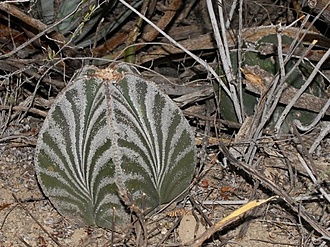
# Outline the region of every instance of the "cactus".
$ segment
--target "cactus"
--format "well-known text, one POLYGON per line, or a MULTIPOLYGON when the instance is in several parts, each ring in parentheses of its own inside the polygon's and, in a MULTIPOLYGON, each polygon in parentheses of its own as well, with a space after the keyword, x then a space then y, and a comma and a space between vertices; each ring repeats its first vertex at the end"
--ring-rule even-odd
POLYGON ((141 206, 143 196, 146 209, 153 209, 162 204, 171 201, 183 192, 189 186, 194 172, 195 154, 194 137, 189 125, 179 108, 151 82, 148 82, 137 76, 126 66, 120 66, 115 68, 99 69, 93 66, 85 66, 73 81, 56 99, 51 108, 40 132, 36 148, 35 161, 37 177, 43 191, 60 213, 85 225, 94 225, 108 228, 112 227, 113 214, 118 224, 128 222, 129 214, 119 195, 122 191, 126 192, 132 202, 136 205, 141 206))
MULTIPOLYGON (((75 45, 79 47, 83 47, 91 45, 91 35, 93 28, 95 29, 101 19, 109 13, 117 2, 117 0, 106 1, 86 0, 55 1, 53 0, 39 0, 37 3, 37 13, 43 21, 47 24, 62 20, 55 28, 59 32, 68 38, 75 45)), ((113 24, 109 23, 106 27, 102 27, 102 37, 108 34, 112 29, 113 24)))
MULTIPOLYGON (((268 54, 262 54, 259 52, 248 50, 244 52, 242 67, 247 66, 256 66, 262 70, 269 73, 271 75, 275 75, 279 70, 279 64, 278 57, 276 53, 277 39, 276 35, 271 34, 263 37, 255 44, 256 48, 260 51, 264 45, 274 49, 268 54)), ((308 63, 302 62, 285 81, 290 87, 299 88, 303 85, 314 68, 308 63)), ((311 123, 317 114, 306 110, 293 108, 288 115, 284 124, 281 129, 280 133, 288 133, 289 131, 292 120, 296 119, 307 125, 311 123)), ((238 121, 235 113, 233 104, 227 95, 223 91, 220 94, 220 103, 219 107, 221 116, 225 119, 236 122, 238 121)), ((250 116, 254 114, 255 107, 258 103, 258 99, 260 95, 256 95, 245 88, 243 88, 243 100, 245 113, 250 116)), ((314 78, 313 82, 305 92, 319 97, 326 97, 324 83, 320 75, 314 78)), ((272 117, 266 127, 271 130, 286 106, 278 105, 274 112, 272 117)), ((234 73, 237 73, 237 51, 231 51, 231 61, 233 65, 234 73)), ((298 59, 296 58, 291 58, 285 66, 286 72, 290 71, 293 67, 298 59)), ((289 46, 294 39, 284 35, 282 38, 283 45, 289 46)), ((216 84, 215 91, 221 90, 216 84)), ((224 73, 220 67, 220 74, 224 73)))

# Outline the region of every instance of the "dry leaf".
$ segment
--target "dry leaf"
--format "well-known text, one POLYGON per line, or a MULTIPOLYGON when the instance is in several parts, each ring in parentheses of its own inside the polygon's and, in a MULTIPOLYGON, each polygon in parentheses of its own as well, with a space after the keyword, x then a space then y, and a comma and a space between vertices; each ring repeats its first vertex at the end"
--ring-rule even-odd
POLYGON ((178 228, 178 233, 181 240, 183 244, 190 242, 194 240, 194 237, 196 225, 197 223, 193 215, 186 215, 182 217, 180 224, 178 228))

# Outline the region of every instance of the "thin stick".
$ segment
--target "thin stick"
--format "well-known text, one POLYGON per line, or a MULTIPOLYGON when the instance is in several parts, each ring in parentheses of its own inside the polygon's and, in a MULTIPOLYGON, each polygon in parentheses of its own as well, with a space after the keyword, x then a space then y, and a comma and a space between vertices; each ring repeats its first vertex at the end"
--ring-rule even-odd
POLYGON ((292 210, 302 217, 312 227, 318 232, 324 236, 321 236, 325 239, 330 240, 330 232, 322 227, 315 219, 313 219, 303 207, 298 208, 296 202, 284 190, 267 178, 257 170, 244 162, 239 161, 235 158, 232 155, 224 144, 220 142, 219 145, 224 155, 230 163, 239 169, 241 169, 254 178, 259 180, 264 187, 267 188, 282 198, 292 210))
POLYGON ((238 209, 233 212, 228 216, 218 222, 211 227, 206 230, 200 237, 191 244, 188 246, 192 247, 196 247, 201 246, 203 242, 209 238, 216 232, 223 229, 223 228, 236 221, 240 218, 247 212, 275 198, 278 196, 274 196, 265 200, 256 201, 252 201, 244 205, 238 209))
POLYGON ((330 123, 328 123, 326 127, 324 127, 318 136, 315 140, 311 147, 310 146, 309 153, 311 154, 313 153, 320 143, 325 137, 326 136, 330 133, 330 123))
POLYGON ((219 76, 209 64, 188 50, 176 41, 162 30, 155 25, 154 23, 144 16, 138 11, 125 1, 123 0, 119 0, 120 2, 135 13, 140 17, 146 22, 154 28, 166 38, 174 45, 181 49, 183 51, 194 59, 200 64, 206 68, 215 78, 230 98, 232 98, 232 96, 228 88, 220 78, 219 76))
MULTIPOLYGON (((39 25, 34 25, 34 27, 39 27, 40 30, 43 30, 32 38, 22 44, 15 49, 7 53, 0 56, 0 59, 3 59, 8 58, 29 45, 38 39, 42 36, 45 35, 54 28, 65 20, 72 16, 80 7, 83 3, 83 1, 81 1, 73 11, 62 19, 47 27, 48 26, 38 21, 33 19, 33 21, 34 21, 39 25)), ((17 8, 7 3, 0 3, 0 9, 11 14, 20 19, 26 20, 27 19, 31 19, 31 17, 21 13, 17 8)), ((56 38, 62 38, 62 36, 58 35, 57 34, 56 38)), ((59 41, 63 42, 63 40, 56 40, 59 41)))
MULTIPOLYGON (((229 10, 229 14, 226 22, 226 29, 229 29, 230 25, 230 23, 235 12, 236 7, 237 3, 237 0, 233 0, 230 11, 229 10)), ((240 8, 241 8, 243 1, 244 0, 240 0, 240 8)), ((242 17, 240 12, 239 15, 240 19, 242 17)))
MULTIPOLYGON (((309 167, 306 162, 301 156, 302 155, 298 155, 298 158, 301 164, 304 168, 308 174, 310 178, 314 184, 314 185, 318 185, 319 183, 319 182, 309 167)), ((329 202, 330 202, 330 197, 322 187, 321 187, 317 190, 319 190, 325 199, 329 202)))
MULTIPOLYGON (((237 52, 238 64, 238 68, 242 68, 243 62, 244 61, 243 56, 243 31, 242 33, 243 27, 243 4, 244 0, 240 0, 239 3, 239 9, 238 7, 239 15, 239 23, 237 44, 238 48, 237 52)), ((245 112, 244 108, 243 93, 243 89, 242 85, 243 85, 242 73, 241 69, 237 69, 238 92, 239 96, 240 108, 241 113, 245 112)), ((238 0, 234 0, 232 7, 233 8, 235 1, 235 6, 237 1, 238 0)), ((242 114, 242 121, 244 121, 244 114, 242 114)))
POLYGON ((159 242, 156 246, 157 247, 163 246, 162 245, 162 244, 170 235, 179 224, 181 220, 182 217, 179 217, 172 226, 166 233, 164 236, 159 242))
MULTIPOLYGON (((280 129, 280 128, 286 117, 291 109, 298 99, 304 92, 310 84, 319 71, 321 66, 326 60, 329 57, 330 53, 330 49, 328 49, 328 50, 317 64, 312 72, 304 84, 298 91, 294 97, 291 101, 286 107, 279 118, 274 127, 277 132, 278 134, 280 129)), ((311 45, 312 46, 316 44, 316 41, 313 41, 311 45)))
MULTIPOLYGON (((213 30, 214 36, 216 41, 222 64, 223 69, 228 82, 229 87, 231 94, 231 98, 233 102, 234 106, 235 112, 237 116, 239 123, 242 123, 242 116, 240 104, 237 95, 235 87, 233 84, 234 79, 229 52, 228 43, 226 37, 225 29, 224 25, 221 26, 222 32, 222 36, 220 33, 220 29, 218 26, 216 17, 213 8, 213 4, 211 0, 207 0, 207 6, 213 30)), ((221 17, 220 23, 224 23, 223 13, 221 7, 221 1, 219 7, 220 19, 221 17)))
POLYGON ((26 111, 31 113, 36 114, 40 116, 45 117, 47 116, 47 112, 40 110, 36 108, 33 108, 21 106, 12 106, 14 107, 4 105, 0 105, 0 110, 8 110, 12 111, 10 110, 17 111, 26 111))
POLYGON ((12 195, 21 208, 32 218, 45 233, 57 244, 55 245, 62 247, 62 246, 55 237, 46 230, 41 224, 27 209, 16 196, 13 192, 12 195))
POLYGON ((306 126, 303 126, 299 119, 295 119, 293 120, 293 124, 295 124, 297 128, 301 131, 307 132, 308 131, 315 127, 319 121, 323 118, 327 111, 330 106, 330 99, 328 99, 326 103, 322 108, 317 116, 313 121, 313 122, 306 126))

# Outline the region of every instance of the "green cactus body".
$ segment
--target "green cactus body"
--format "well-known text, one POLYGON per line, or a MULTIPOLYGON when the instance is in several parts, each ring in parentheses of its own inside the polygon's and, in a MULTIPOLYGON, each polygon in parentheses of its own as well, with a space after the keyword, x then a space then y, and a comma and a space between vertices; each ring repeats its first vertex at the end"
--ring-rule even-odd
MULTIPOLYGON (((260 39, 255 45, 257 49, 261 50, 263 45, 273 47, 273 51, 268 54, 261 54, 261 52, 251 51, 248 50, 243 53, 243 62, 242 67, 247 66, 256 66, 274 76, 279 70, 279 64, 276 47, 277 45, 277 39, 276 35, 269 35, 260 39)), ((299 89, 306 81, 313 69, 311 65, 306 62, 302 62, 285 81, 290 86, 299 89)), ((311 123, 317 114, 306 110, 292 108, 288 115, 284 124, 281 129, 280 133, 288 133, 292 120, 296 119, 307 125, 311 123)), ((219 106, 221 115, 224 119, 236 122, 238 121, 231 101, 227 95, 215 84, 215 91, 222 91, 217 95, 220 95, 219 100, 220 104, 219 106)), ((250 116, 254 114, 255 108, 258 103, 260 95, 258 95, 244 88, 243 89, 243 98, 245 113, 250 116)), ((324 83, 321 76, 316 76, 306 92, 319 97, 326 97, 324 83)), ((285 105, 279 104, 276 109, 267 127, 267 128, 272 129, 275 123, 285 108, 285 105)), ((230 52, 234 72, 236 73, 238 68, 237 69, 238 60, 236 51, 232 51, 230 52)), ((293 58, 288 61, 285 67, 287 73, 293 67, 297 60, 298 59, 293 58)), ((290 45, 293 40, 287 36, 283 36, 282 39, 283 44, 287 46, 290 45)), ((220 74, 224 74, 223 73, 220 68, 220 74)))
POLYGON ((129 218, 127 210, 119 196, 119 191, 126 191, 134 204, 140 206, 142 199, 145 195, 145 204, 148 209, 153 209, 159 205, 171 201, 186 189, 191 181, 193 175, 195 159, 194 137, 189 125, 178 107, 152 83, 146 81, 132 73, 127 67, 121 68, 122 72, 115 69, 100 70, 92 66, 86 66, 67 88, 58 96, 50 110, 40 133, 35 156, 36 169, 39 182, 43 190, 60 213, 86 225, 95 225, 107 228, 111 228, 114 213, 118 224, 127 222, 129 218))

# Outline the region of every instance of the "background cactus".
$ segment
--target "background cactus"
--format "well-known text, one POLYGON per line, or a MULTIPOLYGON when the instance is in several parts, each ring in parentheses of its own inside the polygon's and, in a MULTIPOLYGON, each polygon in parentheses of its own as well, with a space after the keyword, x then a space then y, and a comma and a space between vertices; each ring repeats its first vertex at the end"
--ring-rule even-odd
MULTIPOLYGON (((249 68, 255 67, 264 72, 272 78, 278 73, 280 69, 277 51, 277 36, 273 34, 262 37, 255 45, 256 50, 246 49, 243 53, 243 57, 242 68, 249 68), (263 51, 265 46, 269 51, 263 51)), ((313 68, 309 62, 301 62, 288 77, 285 81, 289 87, 293 87, 299 89, 305 82, 311 73, 313 68)), ((281 133, 288 133, 291 122, 295 119, 306 125, 310 124, 318 114, 306 110, 293 108, 288 115, 284 124, 281 129, 281 133)), ((227 95, 223 92, 221 92, 220 102, 219 106, 221 115, 224 119, 237 122, 238 121, 235 113, 233 104, 227 95)), ((258 104, 260 94, 251 91, 244 87, 242 92, 245 112, 249 117, 254 114, 256 105, 258 104)), ((325 87, 323 80, 321 76, 316 76, 311 84, 305 92, 322 98, 326 98, 325 87)), ((286 106, 283 104, 278 104, 267 127, 271 130, 286 106)), ((231 51, 231 58, 235 75, 238 69, 237 66, 238 62, 237 51, 231 51)), ((292 69, 299 58, 292 57, 286 64, 285 67, 286 73, 292 69)), ((292 43, 293 39, 287 36, 283 35, 282 40, 284 47, 288 47, 292 43)), ((215 90, 217 91, 221 90, 216 84, 215 90)), ((224 74, 221 68, 220 70, 220 74, 224 74)), ((261 75, 259 75, 261 79, 266 79, 261 75)), ((250 83, 248 80, 246 83, 250 83)))

